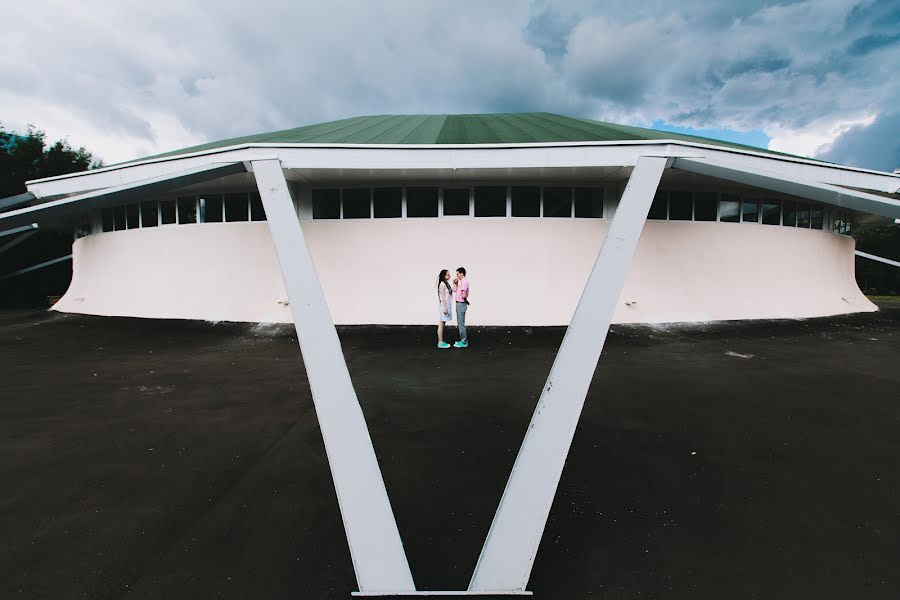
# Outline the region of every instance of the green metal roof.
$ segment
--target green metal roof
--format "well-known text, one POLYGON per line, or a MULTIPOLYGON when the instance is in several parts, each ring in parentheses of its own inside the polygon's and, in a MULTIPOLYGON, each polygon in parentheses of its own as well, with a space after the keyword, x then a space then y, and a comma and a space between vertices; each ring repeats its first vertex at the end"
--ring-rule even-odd
POLYGON ((456 115, 386 115, 364 116, 217 141, 149 157, 158 158, 252 143, 369 144, 377 145, 420 144, 504 144, 594 141, 626 141, 672 139, 775 154, 782 154, 755 147, 707 138, 539 112, 533 113, 468 114, 456 115))

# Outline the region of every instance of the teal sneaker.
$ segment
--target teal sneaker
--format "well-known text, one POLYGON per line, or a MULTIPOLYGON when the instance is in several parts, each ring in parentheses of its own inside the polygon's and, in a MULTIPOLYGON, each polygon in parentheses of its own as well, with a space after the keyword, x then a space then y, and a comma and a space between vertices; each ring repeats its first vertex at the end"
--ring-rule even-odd
POLYGON ((438 348, 444 349, 449 348, 451 347, 449 343, 443 342, 439 342, 437 345, 438 348))
POLYGON ((457 341, 452 345, 456 348, 467 348, 468 346, 468 342, 463 342, 457 341))

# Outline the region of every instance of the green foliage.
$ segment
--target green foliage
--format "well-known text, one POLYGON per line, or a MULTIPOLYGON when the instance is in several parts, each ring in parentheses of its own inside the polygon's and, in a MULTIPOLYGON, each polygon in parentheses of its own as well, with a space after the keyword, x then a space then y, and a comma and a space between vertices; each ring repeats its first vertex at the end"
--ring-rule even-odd
POLYGON ((6 131, 0 123, 0 199, 26 192, 25 181, 66 174, 103 166, 101 161, 93 161, 93 155, 83 147, 73 148, 66 139, 58 140, 47 148, 45 133, 30 124, 24 135, 6 131))

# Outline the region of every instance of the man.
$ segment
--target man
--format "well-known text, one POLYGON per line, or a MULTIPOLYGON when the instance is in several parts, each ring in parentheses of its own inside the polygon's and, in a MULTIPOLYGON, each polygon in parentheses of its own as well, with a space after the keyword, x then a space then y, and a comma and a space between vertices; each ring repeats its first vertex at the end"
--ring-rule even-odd
POLYGON ((468 341, 465 323, 465 316, 468 305, 469 285, 466 275, 466 269, 460 266, 456 271, 456 277, 453 281, 453 285, 454 297, 456 305, 457 318, 460 340, 454 343, 454 348, 464 348, 468 347, 468 341))

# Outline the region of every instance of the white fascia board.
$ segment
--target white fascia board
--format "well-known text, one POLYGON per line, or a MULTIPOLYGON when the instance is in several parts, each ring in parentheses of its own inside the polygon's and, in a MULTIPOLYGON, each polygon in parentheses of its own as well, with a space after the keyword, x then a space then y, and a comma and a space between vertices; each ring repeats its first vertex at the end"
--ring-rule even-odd
POLYGON ((894 218, 900 217, 900 201, 873 194, 866 193, 800 177, 796 173, 786 174, 776 171, 757 169, 720 163, 714 159, 675 158, 673 168, 693 173, 732 181, 743 184, 863 212, 894 218))
POLYGON ((247 172, 243 162, 206 164, 124 184, 87 192, 0 214, 0 228, 10 227, 35 222, 46 223, 45 218, 54 221, 73 213, 82 212, 89 209, 136 201, 151 193, 161 192, 234 174, 247 172))
POLYGON ((45 198, 89 191, 124 184, 210 163, 259 160, 277 155, 285 168, 361 169, 453 169, 563 167, 590 166, 633 166, 640 155, 707 157, 739 168, 743 166, 779 172, 825 183, 891 193, 900 192, 900 175, 818 162, 812 160, 676 140, 632 140, 608 142, 571 142, 516 144, 414 145, 320 144, 248 144, 129 163, 78 173, 30 181, 27 189, 40 198, 45 198))

